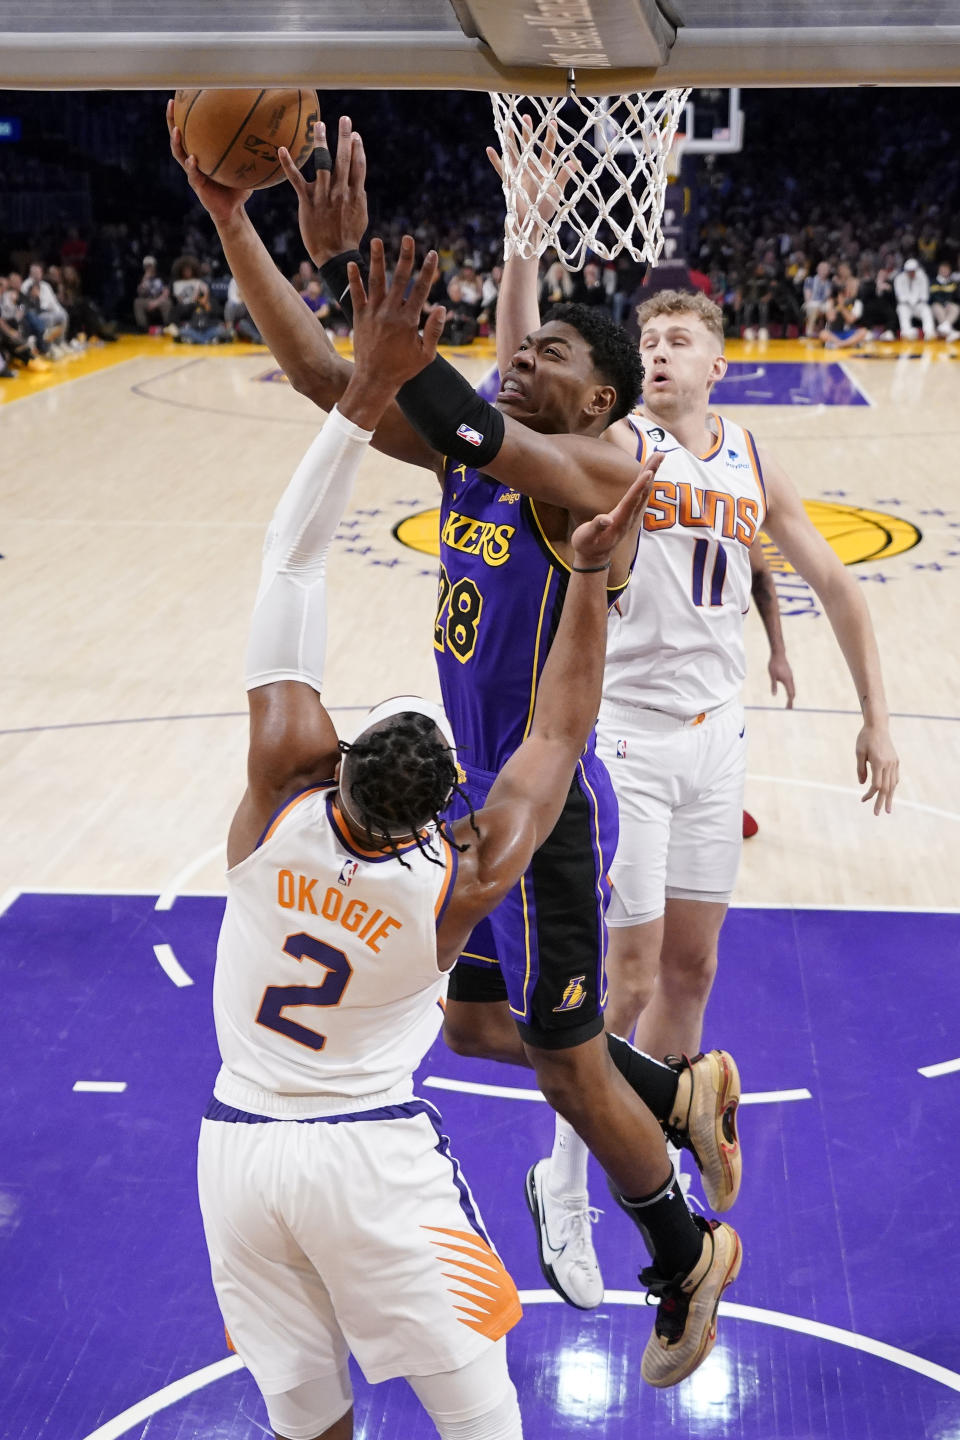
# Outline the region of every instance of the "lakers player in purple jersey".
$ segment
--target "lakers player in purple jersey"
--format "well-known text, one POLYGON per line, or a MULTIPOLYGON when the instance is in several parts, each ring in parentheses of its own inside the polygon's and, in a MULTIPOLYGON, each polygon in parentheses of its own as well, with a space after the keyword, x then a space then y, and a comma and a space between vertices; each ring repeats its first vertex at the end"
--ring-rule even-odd
MULTIPOLYGON (((468 794, 481 800, 496 764, 522 741, 573 567, 571 537, 578 524, 614 507, 637 477, 638 464, 601 438, 606 427, 633 407, 641 384, 640 361, 622 333, 571 306, 522 340, 493 408, 445 361, 435 362, 405 386, 379 422, 373 444, 384 452, 435 471, 444 488, 440 592, 435 635, 445 699, 468 773, 468 794)), ((587 746, 557 828, 503 906, 494 938, 519 1036, 509 1056, 534 1068, 542 1093, 582 1137, 607 1173, 616 1197, 643 1234, 654 1261, 640 1279, 662 1302, 643 1363, 643 1376, 654 1386, 674 1385, 699 1365, 714 1344, 719 1296, 740 1270, 740 1240, 728 1225, 692 1217, 674 1183, 661 1125, 695 1147, 711 1180, 715 1209, 730 1205, 739 1185, 739 1151, 729 1123, 740 1094, 734 1066, 660 1065, 602 1031, 605 875, 616 823, 604 774, 587 746)), ((201 176, 172 129, 172 149, 217 226, 226 257, 258 326, 295 387, 325 409, 333 407, 353 371, 329 346, 291 287, 279 276, 245 211, 246 192, 228 191, 201 176)), ((336 169, 322 147, 316 182, 304 181, 281 149, 280 160, 299 197, 301 230, 308 250, 340 301, 367 222, 362 145, 346 119, 341 121, 336 169)), ((614 594, 627 582, 638 539, 639 520, 612 554, 608 582, 614 594)), ((483 1035, 466 1042, 485 1051, 483 1035)))

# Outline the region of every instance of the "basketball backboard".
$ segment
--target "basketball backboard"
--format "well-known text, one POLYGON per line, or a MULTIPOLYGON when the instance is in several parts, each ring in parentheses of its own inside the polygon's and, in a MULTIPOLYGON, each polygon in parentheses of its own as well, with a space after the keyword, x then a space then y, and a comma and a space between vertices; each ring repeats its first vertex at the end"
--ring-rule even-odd
POLYGON ((900 6, 868 0, 502 0, 272 0, 268 6, 256 0, 170 0, 162 7, 144 0, 100 0, 92 7, 71 0, 0 0, 0 88, 166 88, 181 85, 249 86, 302 84, 322 88, 417 88, 496 90, 535 94, 562 94, 568 69, 574 68, 580 93, 601 94, 663 87, 888 84, 956 84, 960 75, 960 27, 956 0, 900 0, 900 6))

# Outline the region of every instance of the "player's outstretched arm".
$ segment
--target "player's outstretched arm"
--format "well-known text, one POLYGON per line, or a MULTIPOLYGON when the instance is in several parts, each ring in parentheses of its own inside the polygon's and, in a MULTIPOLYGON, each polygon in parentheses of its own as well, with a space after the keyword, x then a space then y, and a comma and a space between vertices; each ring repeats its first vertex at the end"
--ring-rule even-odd
POLYGON ((862 798, 864 802, 874 801, 874 814, 892 810, 893 795, 899 779, 899 760, 890 735, 889 717, 876 638, 862 591, 822 536, 813 527, 794 488, 782 468, 765 455, 762 459, 768 505, 764 528, 787 559, 816 592, 833 629, 853 679, 864 722, 856 742, 857 775, 860 782, 869 785, 862 798))
MULTIPOLYGON (((195 194, 214 221, 228 265, 260 334, 295 389, 329 412, 344 392, 354 367, 336 352, 325 331, 289 281, 279 272, 245 209, 252 191, 223 186, 200 172, 195 157, 186 155, 179 129, 173 125, 173 100, 169 101, 166 115, 172 155, 184 171, 195 194)), ((414 433, 393 402, 381 420, 374 446, 397 459, 436 470, 436 458, 414 433)))
POLYGON ((254 849, 272 814, 294 793, 332 777, 338 757, 337 735, 321 698, 326 642, 326 561, 330 542, 350 497, 356 472, 383 412, 404 380, 431 362, 445 317, 441 312, 418 334, 419 310, 436 274, 437 254, 430 252, 407 297, 405 293, 413 273, 414 243, 405 236, 391 288, 386 286, 383 249, 374 243, 369 292, 365 291, 355 266, 350 277, 356 314, 355 343, 357 362, 339 405, 332 411, 282 497, 268 531, 261 578, 248 643, 246 669, 250 716, 247 789, 233 822, 228 842, 228 864, 235 865, 254 849))
POLYGON ((782 629, 779 601, 772 573, 759 543, 755 541, 749 552, 751 568, 751 591, 766 632, 770 653, 768 672, 771 682, 771 693, 776 697, 778 684, 783 684, 786 696, 786 708, 793 708, 795 696, 795 684, 792 670, 787 658, 782 629))
MULTIPOLYGON (((570 510, 576 521, 613 509, 635 474, 635 463, 612 446, 598 447, 595 441, 572 436, 541 435, 528 426, 506 418, 478 396, 468 381, 445 359, 438 357, 429 370, 402 389, 398 397, 401 410, 433 459, 433 469, 443 455, 482 470, 532 498, 570 510)), ((301 235, 312 260, 321 267, 326 287, 349 314, 345 267, 359 256, 358 246, 366 227, 365 162, 362 139, 345 116, 339 122, 338 153, 331 175, 319 170, 315 182, 306 181, 284 151, 279 156, 285 173, 298 194, 301 235)))
POLYGON ((661 455, 654 455, 612 512, 578 526, 572 537, 573 565, 559 625, 539 684, 530 735, 502 768, 473 827, 468 819, 457 822, 455 840, 468 846, 460 858, 456 888, 437 937, 441 963, 453 964, 474 924, 494 908, 525 871, 532 856, 556 825, 600 706, 605 655, 608 608, 606 585, 612 556, 617 546, 639 523, 661 455))

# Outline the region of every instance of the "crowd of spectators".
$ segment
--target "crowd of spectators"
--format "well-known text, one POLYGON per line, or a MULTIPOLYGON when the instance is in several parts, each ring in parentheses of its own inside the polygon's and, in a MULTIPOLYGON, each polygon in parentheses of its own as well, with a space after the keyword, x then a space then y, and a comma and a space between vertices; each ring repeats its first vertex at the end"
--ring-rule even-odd
MULTIPOLYGON (((679 282, 705 291, 722 307, 728 333, 753 338, 797 334, 832 345, 858 344, 869 338, 960 338, 960 152, 942 91, 745 91, 746 145, 741 154, 696 158, 684 173, 698 225, 687 237, 685 264, 645 272, 626 256, 605 265, 592 260, 572 275, 548 252, 540 267, 541 303, 573 299, 605 309, 626 323, 649 289, 679 282)), ((56 181, 56 205, 72 194, 86 196, 94 219, 56 212, 35 228, 0 231, 0 268, 6 269, 0 314, 0 359, 39 366, 91 341, 110 342, 119 330, 163 332, 185 343, 214 344, 260 338, 221 254, 215 231, 164 148, 163 96, 101 94, 70 97, 70 133, 97 139, 97 155, 78 151, 57 134, 29 149, 30 124, 25 122, 23 146, 0 153, 0 185, 32 203, 56 181), (156 158, 143 164, 147 121, 153 126, 156 158)), ((448 308, 444 341, 461 346, 493 330, 502 266, 502 194, 483 150, 490 137, 489 102, 480 94, 366 93, 321 97, 325 116, 349 112, 366 137, 372 226, 393 254, 404 231, 439 251, 441 272, 428 303, 448 308)), ((288 186, 255 194, 250 211, 280 269, 290 277, 319 323, 334 331, 347 329, 303 252, 288 186)))

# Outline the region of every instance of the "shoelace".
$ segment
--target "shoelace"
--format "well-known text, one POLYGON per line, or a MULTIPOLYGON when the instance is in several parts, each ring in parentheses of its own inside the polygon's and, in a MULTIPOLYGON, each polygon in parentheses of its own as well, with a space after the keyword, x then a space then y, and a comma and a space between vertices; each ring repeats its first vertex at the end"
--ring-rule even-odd
POLYGON ((574 1264, 585 1265, 593 1269, 596 1265, 595 1255, 586 1256, 576 1252, 588 1247, 592 1250, 590 1227, 597 1223, 603 1211, 597 1207, 586 1206, 581 1208, 565 1210, 558 1227, 558 1241, 567 1245, 567 1252, 574 1264))
POLYGON ((654 1328, 658 1335, 669 1342, 679 1339, 684 1331, 690 1299, 681 1287, 686 1276, 681 1274, 668 1278, 663 1277, 653 1266, 641 1271, 638 1278, 647 1290, 647 1304, 652 1297, 659 1300, 658 1312, 654 1328))

